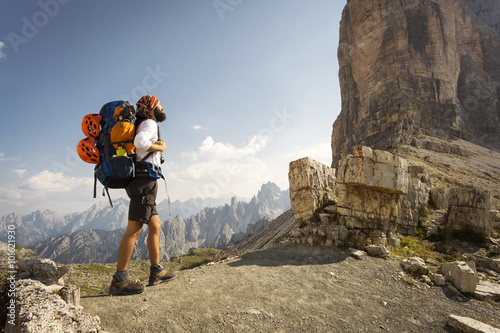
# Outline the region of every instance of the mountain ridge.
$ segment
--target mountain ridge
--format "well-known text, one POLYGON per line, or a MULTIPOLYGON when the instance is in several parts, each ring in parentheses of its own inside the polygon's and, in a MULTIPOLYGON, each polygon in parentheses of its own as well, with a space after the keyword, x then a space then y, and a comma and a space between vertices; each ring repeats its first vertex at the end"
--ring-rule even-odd
MULTIPOLYGON (((109 231, 120 228, 126 228, 128 217, 128 204, 129 200, 121 197, 113 200, 114 207, 111 207, 107 200, 92 204, 86 211, 63 214, 47 209, 43 210, 39 209, 28 214, 20 215, 13 212, 4 215, 0 217, 0 242, 6 242, 7 226, 14 225, 17 231, 16 240, 17 244, 28 247, 52 237, 70 233, 85 229, 98 229, 109 231)), ((231 194, 227 194, 217 198, 193 198, 183 201, 177 200, 171 203, 170 208, 167 200, 160 201, 157 206, 160 218, 164 219, 168 218, 170 213, 174 216, 179 215, 185 218, 196 214, 207 207, 216 207, 230 202, 233 197, 238 197, 231 194)))
MULTIPOLYGON (((261 190, 248 202, 240 202, 236 197, 232 198, 230 203, 217 207, 206 207, 197 214, 190 217, 184 218, 179 215, 164 221, 160 235, 160 254, 162 259, 168 259, 188 252, 191 248, 206 247, 223 248, 231 243, 231 237, 235 234, 248 232, 248 226, 261 220, 259 226, 266 224, 261 221, 265 217, 268 221, 280 215, 290 207, 288 190, 283 191, 275 184, 270 182, 262 185, 261 190)), ((125 226, 108 230, 85 228, 66 234, 57 235, 35 244, 31 247, 42 257, 49 258, 59 263, 115 262, 117 258, 117 249, 125 226)), ((132 255, 132 259, 148 259, 146 226, 138 237, 137 244, 132 255)), ((120 201, 118 213, 126 216, 126 204, 120 201)), ((109 212, 108 207, 103 210, 109 212)), ((249 230, 253 230, 251 225, 249 230)))

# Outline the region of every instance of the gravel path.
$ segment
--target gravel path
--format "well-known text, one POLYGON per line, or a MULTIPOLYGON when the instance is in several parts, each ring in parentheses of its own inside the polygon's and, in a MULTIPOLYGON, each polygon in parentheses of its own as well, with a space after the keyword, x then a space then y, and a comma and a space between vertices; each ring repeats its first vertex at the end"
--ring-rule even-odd
POLYGON ((450 332, 446 324, 448 315, 453 314, 471 317, 496 326, 500 325, 500 307, 469 299, 456 302, 446 287, 427 287, 421 283, 411 284, 404 281, 398 259, 381 259, 368 257, 362 260, 352 259, 343 249, 302 246, 286 246, 259 251, 219 263, 189 270, 181 271, 173 281, 153 287, 148 287, 143 294, 119 297, 103 296, 82 298, 81 302, 86 312, 101 317, 101 327, 108 332, 343 332, 450 332))

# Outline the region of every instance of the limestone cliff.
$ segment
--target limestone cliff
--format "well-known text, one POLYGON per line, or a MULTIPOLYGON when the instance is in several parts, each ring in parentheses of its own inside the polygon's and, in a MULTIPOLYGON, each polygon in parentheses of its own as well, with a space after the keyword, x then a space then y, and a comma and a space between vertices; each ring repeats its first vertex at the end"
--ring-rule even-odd
POLYGON ((376 0, 369 1, 349 0, 343 12, 340 28, 340 42, 338 52, 342 107, 341 113, 333 125, 332 142, 333 167, 338 167, 339 161, 343 159, 358 145, 365 145, 376 149, 391 150, 401 145, 412 145, 419 148, 419 137, 424 136, 447 140, 462 139, 495 150, 500 151, 500 0, 402 0, 398 1, 376 0))

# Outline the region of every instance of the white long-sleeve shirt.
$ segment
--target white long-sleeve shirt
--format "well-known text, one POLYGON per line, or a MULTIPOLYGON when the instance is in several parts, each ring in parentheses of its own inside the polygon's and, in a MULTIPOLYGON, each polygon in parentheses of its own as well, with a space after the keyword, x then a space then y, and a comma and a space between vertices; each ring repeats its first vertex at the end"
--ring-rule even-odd
MULTIPOLYGON (((141 160, 150 152, 146 151, 152 146, 150 145, 158 140, 158 125, 153 119, 147 119, 142 121, 136 130, 136 135, 134 140, 134 144, 136 148, 137 161, 141 160)), ((160 157, 161 155, 159 151, 156 151, 144 161, 152 163, 160 167, 160 157)))

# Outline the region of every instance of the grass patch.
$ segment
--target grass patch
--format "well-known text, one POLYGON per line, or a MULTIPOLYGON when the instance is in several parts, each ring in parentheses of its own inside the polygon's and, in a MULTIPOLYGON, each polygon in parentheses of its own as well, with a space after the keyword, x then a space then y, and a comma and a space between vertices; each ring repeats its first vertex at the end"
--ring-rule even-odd
POLYGON ((171 270, 180 270, 191 269, 202 265, 211 261, 212 257, 218 254, 222 250, 210 248, 199 248, 193 250, 187 254, 176 258, 171 260, 167 265, 173 269, 171 270))
MULTIPOLYGON (((64 277, 67 284, 75 285, 80 288, 80 292, 82 296, 89 296, 102 294, 111 281, 112 277, 116 270, 116 263, 93 263, 91 264, 72 264, 64 265, 70 268, 70 272, 64 277)), ((168 261, 163 261, 162 264, 167 271, 177 271, 194 268, 204 264, 210 262, 213 256, 222 250, 207 248, 195 249, 186 254, 168 261)), ((149 278, 150 268, 150 264, 149 260, 131 260, 128 267, 129 277, 144 281, 149 278)))
POLYGON ((429 258, 433 259, 437 259, 433 244, 427 241, 415 236, 403 236, 401 240, 400 245, 392 254, 403 258, 407 258, 417 256, 425 260, 429 258))
POLYGON ((402 280, 406 283, 413 286, 414 285, 416 284, 415 280, 410 277, 406 277, 402 280))

